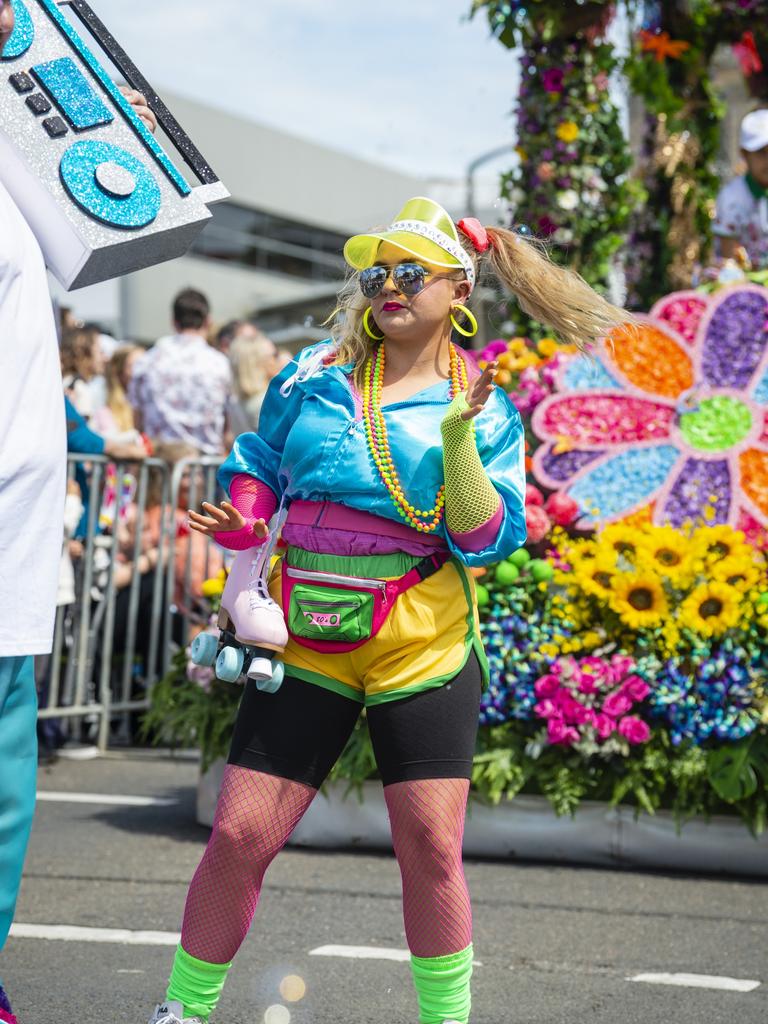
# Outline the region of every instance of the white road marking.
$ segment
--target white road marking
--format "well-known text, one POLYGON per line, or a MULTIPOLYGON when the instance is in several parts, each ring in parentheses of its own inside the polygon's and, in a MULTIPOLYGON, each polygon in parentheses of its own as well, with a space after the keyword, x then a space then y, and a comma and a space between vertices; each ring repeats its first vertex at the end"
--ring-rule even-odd
POLYGON ((95 928, 66 925, 34 924, 17 923, 12 925, 10 935, 15 938, 22 938, 82 942, 111 943, 134 945, 176 946, 180 941, 180 933, 157 931, 133 931, 126 929, 95 928))
POLYGON ((628 978, 629 981, 656 984, 681 986, 741 992, 749 992, 759 987, 762 982, 759 981, 727 977, 682 973, 645 973, 628 978))
POLYGON ((331 956, 348 958, 371 959, 379 959, 395 961, 410 961, 410 951, 380 947, 333 945, 325 945, 312 950, 309 955, 320 956, 331 956))
POLYGON ((91 793, 40 790, 37 794, 38 801, 127 806, 139 807, 160 806, 174 806, 179 802, 173 799, 140 796, 114 795, 91 793))

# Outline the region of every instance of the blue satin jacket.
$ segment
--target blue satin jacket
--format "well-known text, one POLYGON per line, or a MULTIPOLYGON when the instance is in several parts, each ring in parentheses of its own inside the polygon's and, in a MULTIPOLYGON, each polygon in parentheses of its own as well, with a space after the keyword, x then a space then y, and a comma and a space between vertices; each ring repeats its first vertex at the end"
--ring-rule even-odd
MULTIPOLYGON (((369 455, 361 412, 350 385, 352 366, 321 366, 324 342, 304 349, 270 384, 260 414, 258 433, 245 433, 236 438, 232 452, 219 471, 219 482, 228 490, 234 475, 245 472, 267 483, 281 500, 331 501, 403 523, 369 455)), ((494 543, 478 552, 465 552, 456 546, 442 521, 437 531, 457 558, 468 566, 480 566, 500 561, 524 543, 526 538, 525 513, 524 431, 518 412, 502 388, 496 388, 475 421, 477 446, 483 464, 503 503, 503 521, 494 543)), ((448 380, 428 387, 408 399, 383 406, 392 456, 409 502, 417 508, 431 508, 444 479, 441 423, 450 402, 448 380)))

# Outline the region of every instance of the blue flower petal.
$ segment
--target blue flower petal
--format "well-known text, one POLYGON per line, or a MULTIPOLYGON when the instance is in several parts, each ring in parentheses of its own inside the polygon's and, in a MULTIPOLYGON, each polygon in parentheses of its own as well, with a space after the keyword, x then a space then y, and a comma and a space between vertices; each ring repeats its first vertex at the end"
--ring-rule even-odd
POLYGON ((568 362, 563 372, 563 390, 622 389, 622 385, 617 382, 598 359, 589 358, 585 356, 576 356, 568 362))
POLYGON ((622 451, 587 473, 569 488, 568 492, 578 503, 587 521, 598 522, 618 516, 651 499, 664 483, 680 457, 680 451, 673 445, 659 445, 622 451))

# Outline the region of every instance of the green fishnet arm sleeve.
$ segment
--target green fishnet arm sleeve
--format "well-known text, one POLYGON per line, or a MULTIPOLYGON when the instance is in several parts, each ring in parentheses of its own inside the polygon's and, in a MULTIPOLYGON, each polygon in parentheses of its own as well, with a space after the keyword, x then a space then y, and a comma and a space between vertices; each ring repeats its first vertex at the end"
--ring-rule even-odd
POLYGON ((472 420, 462 419, 462 413, 470 408, 463 393, 455 397, 441 423, 445 488, 446 524, 451 533, 463 534, 483 526, 497 514, 501 505, 501 497, 486 473, 477 448, 472 420))

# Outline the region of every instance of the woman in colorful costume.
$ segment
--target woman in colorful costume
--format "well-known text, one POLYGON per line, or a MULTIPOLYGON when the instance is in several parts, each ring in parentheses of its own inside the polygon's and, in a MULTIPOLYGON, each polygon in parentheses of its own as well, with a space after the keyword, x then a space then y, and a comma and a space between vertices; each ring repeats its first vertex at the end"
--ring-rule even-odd
MULTIPOLYGON (((490 271, 513 291, 525 310, 558 330, 565 341, 587 344, 626 318, 575 275, 553 265, 535 244, 515 233, 466 220, 456 225, 437 203, 420 197, 409 201, 389 229, 350 238, 343 253, 356 274, 341 295, 331 342, 309 347, 270 384, 257 433, 241 434, 219 475, 232 500, 191 515, 192 526, 234 549, 255 551, 278 505, 288 512, 281 531, 288 548, 269 579, 271 597, 282 604, 290 636, 284 652, 285 680, 275 694, 246 684, 209 844, 189 890, 182 933, 164 1005, 158 1006, 149 1024, 207 1021, 256 909, 264 872, 305 812, 345 745, 364 706, 383 785, 402 882, 404 917, 421 1024, 465 1024, 469 1020, 473 922, 460 854, 482 686, 487 676, 470 567, 496 563, 524 543, 524 439, 520 416, 503 390, 493 387, 494 364, 479 373, 451 341, 452 327, 469 336, 477 324, 465 305, 481 269, 490 271)), ((252 609, 267 618, 275 607, 256 573, 250 584, 252 609)), ((242 591, 244 582, 233 568, 228 584, 242 591)), ((233 619, 239 614, 225 590, 223 601, 233 619)))

